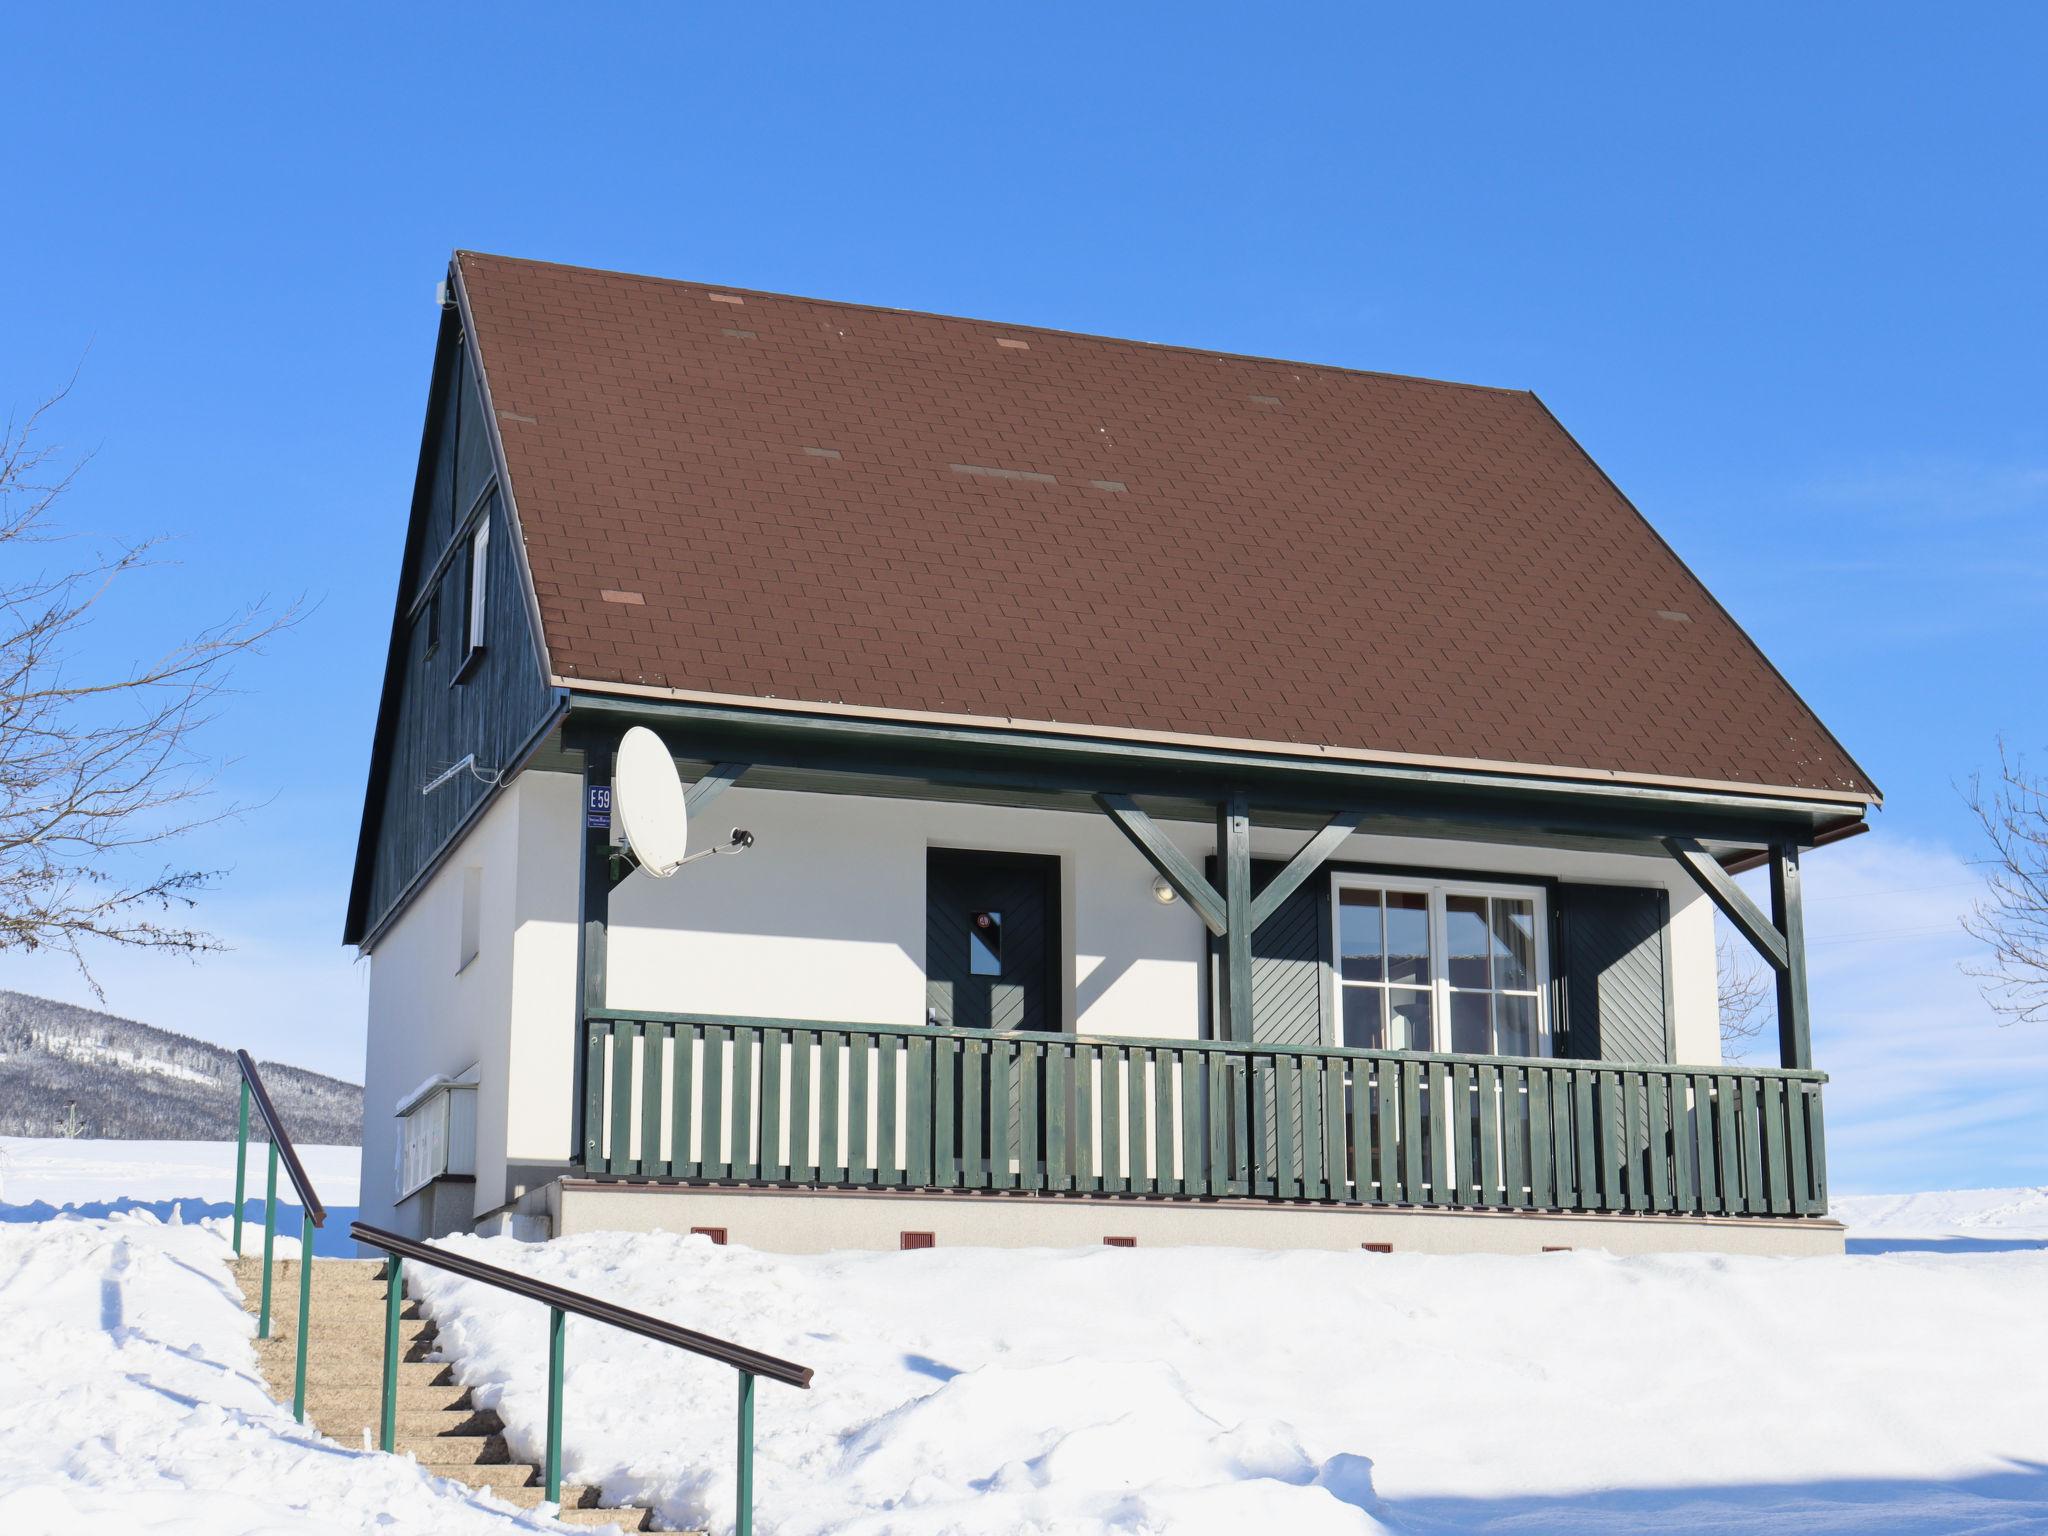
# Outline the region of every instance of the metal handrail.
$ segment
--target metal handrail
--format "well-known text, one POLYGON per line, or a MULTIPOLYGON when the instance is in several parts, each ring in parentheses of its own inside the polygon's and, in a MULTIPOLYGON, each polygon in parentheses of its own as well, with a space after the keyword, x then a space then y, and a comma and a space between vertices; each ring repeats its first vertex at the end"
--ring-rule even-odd
POLYGON ((350 1234, 360 1243, 383 1251, 388 1257, 380 1448, 390 1452, 395 1442, 398 1330, 403 1303, 403 1263, 410 1259, 493 1287, 549 1307, 549 1389, 544 1458, 545 1497, 558 1504, 561 1488, 561 1426, 563 1405, 565 1317, 570 1313, 731 1366, 739 1375, 738 1456, 736 1536, 752 1536, 754 1382, 757 1376, 808 1389, 814 1376, 811 1368, 491 1264, 438 1248, 359 1221, 351 1223, 350 1234))
POLYGON ((238 1123, 238 1143, 232 1249, 239 1260, 242 1250, 249 1115, 252 1098, 268 1132, 269 1148, 265 1211, 263 1261, 258 1339, 271 1337, 273 1257, 276 1219, 277 1175, 281 1155, 302 1207, 299 1310, 297 1325, 293 1413, 303 1423, 306 1378, 314 1230, 325 1225, 326 1212, 268 1094, 255 1062, 245 1049, 237 1049, 236 1056, 241 1078, 238 1123))

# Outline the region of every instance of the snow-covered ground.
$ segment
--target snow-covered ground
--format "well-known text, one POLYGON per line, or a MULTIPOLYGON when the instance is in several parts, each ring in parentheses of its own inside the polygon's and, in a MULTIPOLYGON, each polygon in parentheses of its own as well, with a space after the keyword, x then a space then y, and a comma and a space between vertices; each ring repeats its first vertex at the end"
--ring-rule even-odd
POLYGON ((0 1531, 9 1536, 69 1536, 85 1530, 171 1536, 322 1536, 374 1532, 389 1536, 510 1536, 524 1528, 561 1529, 428 1477, 413 1462, 337 1446, 296 1425, 261 1385, 251 1344, 253 1325, 232 1286, 220 1224, 170 1226, 143 1210, 101 1218, 67 1217, 0 1227, 0 1531))
MULTIPOLYGON (((1034 1532, 1064 1536, 1679 1532, 1683 1533, 2048 1533, 2048 1236, 2036 1236, 2048 1192, 1994 1191, 1839 1203, 1872 1251, 1840 1259, 1613 1258, 1589 1251, 1517 1258, 1275 1254, 1220 1250, 974 1251, 783 1258, 688 1239, 595 1234, 539 1247, 467 1238, 464 1249, 814 1366, 814 1388, 758 1387, 758 1527, 764 1536, 1034 1532)), ((111 1528, 165 1535, 513 1530, 518 1522, 404 1464, 319 1442, 268 1400, 255 1373, 249 1322, 226 1277, 221 1220, 175 1225, 137 1210, 0 1225, 0 1534, 45 1536, 98 1517, 111 1528)), ((566 1430, 569 1473, 656 1503, 675 1522, 731 1528, 734 1379, 726 1369, 572 1319, 566 1430)), ((544 1403, 545 1327, 539 1308, 414 1267, 459 1368, 506 1417, 518 1452, 537 1452, 544 1403)), ((125 1195, 226 1204, 232 1155, 8 1142, 5 1200, 118 1205, 125 1195)))
MULTIPOLYGON (((814 1366, 813 1390, 759 1387, 759 1492, 765 1530, 781 1533, 1124 1532, 1690 1532, 2048 1532, 2048 1242, 1997 1253, 1900 1252, 1838 1259, 1616 1258, 1592 1252, 1509 1258, 1176 1250, 948 1251, 793 1258, 712 1246, 706 1239, 593 1234, 537 1248, 470 1238, 460 1248, 814 1366)), ((572 1474, 718 1530, 730 1519, 733 1376, 722 1368, 574 1320, 570 1323, 567 1450, 572 1474)), ((540 1311, 475 1283, 421 1276, 447 1346, 526 1448, 536 1444, 545 1396, 540 1311)))
POLYGON ((1856 1234, 1964 1235, 1975 1234, 2013 1238, 2048 1237, 2048 1187, 1924 1192, 1906 1195, 1837 1197, 1832 1203, 1832 1213, 1856 1234))
MULTIPOLYGON (((163 1221, 197 1222, 233 1216, 236 1146, 235 1142, 76 1140, 0 1137, 0 1224, 46 1221, 62 1213, 98 1217, 143 1210, 163 1221)), ((345 1233, 359 1206, 360 1148, 316 1145, 297 1148, 316 1193, 330 1214, 325 1228, 316 1236, 316 1254, 353 1257, 355 1246, 345 1233)), ((268 1147, 257 1141, 249 1147, 245 1217, 256 1222, 256 1235, 247 1240, 252 1250, 259 1241, 268 1147)), ((301 1220, 296 1196, 283 1169, 279 1169, 280 1231, 294 1247, 301 1220)))

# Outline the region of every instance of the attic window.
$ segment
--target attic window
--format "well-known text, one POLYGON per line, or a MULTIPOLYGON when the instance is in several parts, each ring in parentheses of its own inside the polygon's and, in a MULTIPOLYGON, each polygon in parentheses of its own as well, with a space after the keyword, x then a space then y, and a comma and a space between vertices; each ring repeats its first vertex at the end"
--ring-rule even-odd
POLYGON ((458 678, 466 673, 481 654, 485 643, 488 581, 488 554, 490 535, 490 523, 487 515, 472 533, 469 542, 466 617, 466 651, 458 673, 458 678))

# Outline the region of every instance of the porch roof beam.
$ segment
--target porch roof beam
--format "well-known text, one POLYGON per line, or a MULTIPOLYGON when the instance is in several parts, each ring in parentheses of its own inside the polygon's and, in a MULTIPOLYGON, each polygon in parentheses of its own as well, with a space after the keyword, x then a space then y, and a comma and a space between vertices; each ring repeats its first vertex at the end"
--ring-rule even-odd
POLYGON ((1735 927, 1781 975, 1791 967, 1791 951, 1785 936, 1710 854, 1691 838, 1665 838, 1665 847, 1735 927))
POLYGON ((703 775, 685 788, 684 799, 686 813, 693 818, 701 812, 726 789, 732 787, 751 765, 737 762, 716 763, 703 775))
POLYGON ((1319 799, 1324 807, 1364 798, 1358 791, 1374 784, 1396 794, 1425 789, 1455 796, 1575 807, 1575 813, 1633 807, 1656 817, 1682 811, 1757 825, 1775 822, 1778 837, 1861 814, 1869 802, 1862 796, 1794 797, 1794 792, 1632 784, 1591 775, 1583 779, 1482 768, 1460 769, 1250 751, 1228 745, 1213 747, 1052 735, 1023 728, 969 727, 789 714, 714 704, 573 694, 570 706, 573 720, 651 724, 704 743, 729 739, 731 755, 747 754, 757 763, 870 763, 879 772, 973 782, 985 773, 1013 784, 1095 788, 1105 781, 1122 782, 1141 793, 1169 793, 1168 778, 1199 783, 1197 798, 1213 803, 1219 785, 1246 785, 1256 808, 1268 798, 1260 786, 1292 785, 1300 799, 1319 799), (1135 783, 1133 769, 1162 779, 1156 790, 1135 783))
POLYGON ((1205 876, 1127 795, 1105 793, 1094 796, 1099 807, 1173 890, 1199 916, 1212 934, 1224 936, 1228 926, 1225 902, 1205 876))
POLYGON ((1287 899, 1321 867, 1344 841, 1358 829, 1364 812, 1352 810, 1338 812, 1311 838, 1253 899, 1250 911, 1251 926, 1254 931, 1272 916, 1287 899))

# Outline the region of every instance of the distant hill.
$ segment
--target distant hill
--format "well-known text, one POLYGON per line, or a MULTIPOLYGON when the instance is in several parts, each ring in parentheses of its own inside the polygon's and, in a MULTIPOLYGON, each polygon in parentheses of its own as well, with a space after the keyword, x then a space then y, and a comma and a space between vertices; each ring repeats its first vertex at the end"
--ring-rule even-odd
MULTIPOLYGON (((68 1102, 74 1102, 86 1136, 96 1139, 230 1140, 236 1135, 239 1074, 231 1050, 99 1011, 0 989, 0 1134, 46 1137, 59 1135, 68 1102)), ((361 1087, 289 1065, 259 1063, 265 1084, 293 1142, 359 1146, 362 1110, 361 1087)), ((262 1137, 258 1119, 251 1136, 262 1137)))

